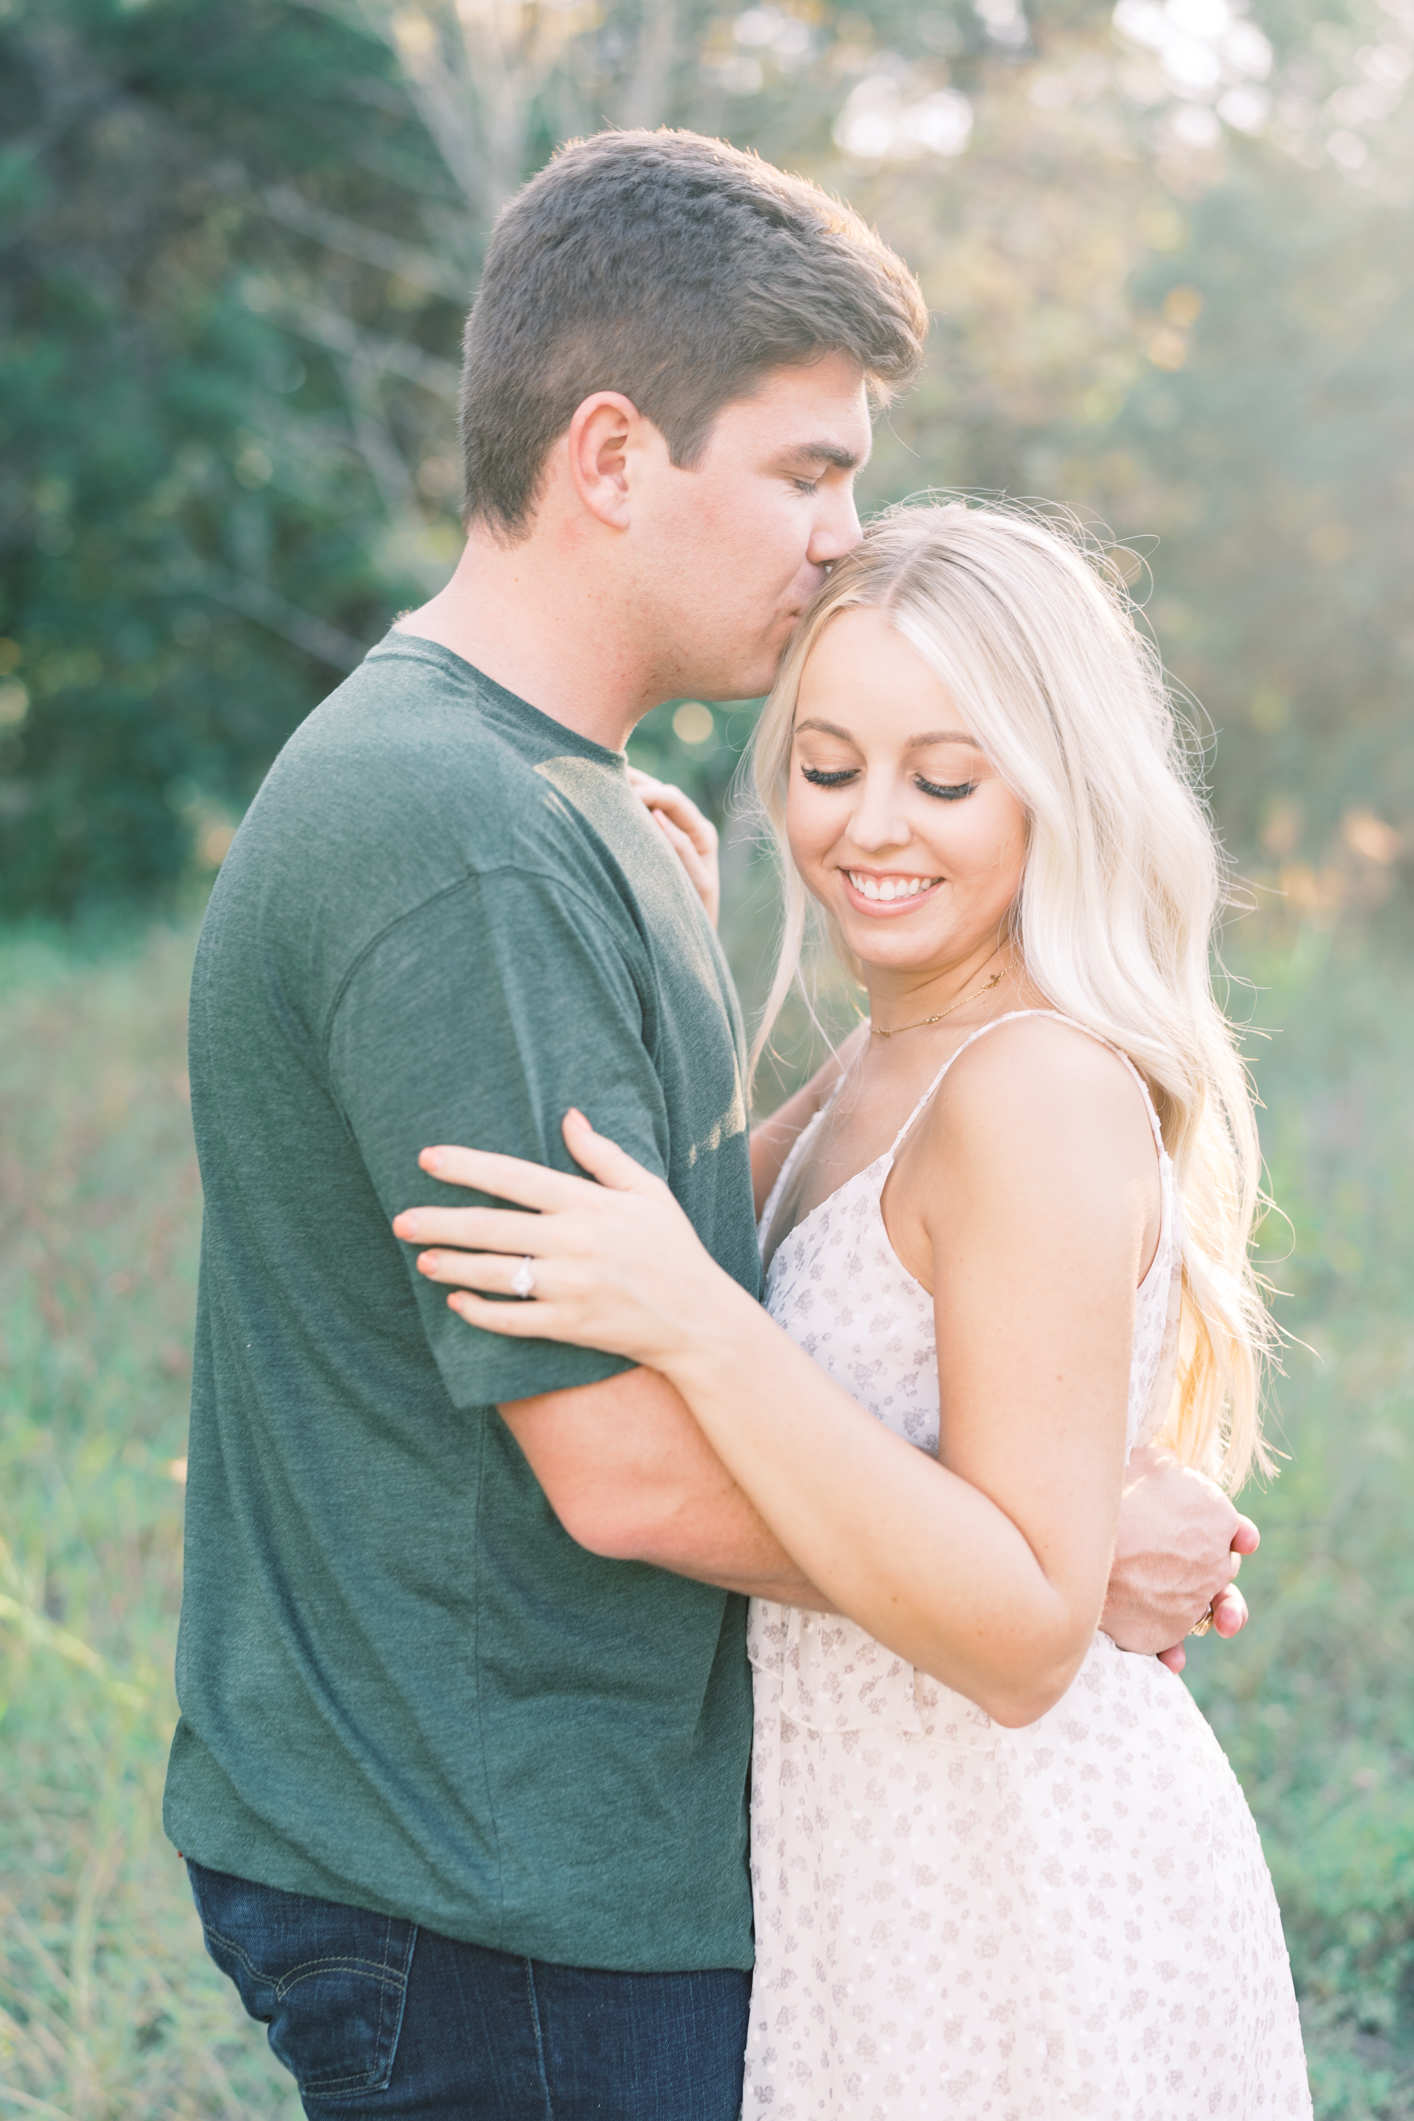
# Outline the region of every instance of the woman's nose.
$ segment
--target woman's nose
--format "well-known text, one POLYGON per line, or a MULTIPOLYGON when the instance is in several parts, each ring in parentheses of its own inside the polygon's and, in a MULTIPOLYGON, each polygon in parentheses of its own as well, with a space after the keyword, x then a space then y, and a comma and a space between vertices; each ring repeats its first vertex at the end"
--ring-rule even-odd
POLYGON ((892 789, 871 790, 866 781, 849 826, 849 837, 862 851, 875 855, 884 850, 901 848, 910 838, 910 829, 906 820, 899 813, 892 789))

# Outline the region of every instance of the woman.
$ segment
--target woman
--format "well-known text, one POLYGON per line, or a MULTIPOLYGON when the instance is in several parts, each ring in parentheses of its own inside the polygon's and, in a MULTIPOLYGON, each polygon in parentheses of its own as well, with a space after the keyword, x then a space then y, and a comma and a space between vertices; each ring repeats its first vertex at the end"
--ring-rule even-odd
POLYGON ((830 1067, 752 1139, 767 1273, 765 1312, 712 1264, 665 1188, 571 1113, 565 1140, 598 1185, 465 1150, 429 1151, 428 1169, 540 1212, 446 1211, 420 1228, 481 1255, 434 1250, 419 1261, 472 1323, 623 1352, 666 1373, 775 1534, 841 1617, 754 1603, 753 1873, 759 1942, 744 2105, 784 2121, 1091 2115, 1111 2120, 1309 2114, 1297 2011, 1274 1898, 1251 1817, 1217 1743, 1176 1676, 1097 1633, 1128 1451, 1157 1437, 1234 1488, 1259 1463, 1258 1377, 1268 1329, 1248 1260, 1259 1161, 1249 1093, 1208 975, 1220 866, 1155 667, 1118 592, 1052 524, 1024 513, 954 506, 895 511, 832 573, 798 632, 756 736, 757 786, 784 847, 788 911, 783 957, 757 1051, 798 967, 808 896, 869 995, 869 1015, 830 1067))

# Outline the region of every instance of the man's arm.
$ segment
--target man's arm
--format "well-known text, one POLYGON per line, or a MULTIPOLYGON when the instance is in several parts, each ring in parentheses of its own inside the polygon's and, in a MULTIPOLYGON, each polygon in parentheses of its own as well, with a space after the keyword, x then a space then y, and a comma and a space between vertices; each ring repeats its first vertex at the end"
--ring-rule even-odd
POLYGON ((709 1446, 676 1389, 655 1371, 639 1368, 591 1384, 503 1404, 499 1409, 561 1523, 575 1542, 604 1558, 639 1561, 737 1592, 825 1612, 831 1608, 793 1563, 709 1446))

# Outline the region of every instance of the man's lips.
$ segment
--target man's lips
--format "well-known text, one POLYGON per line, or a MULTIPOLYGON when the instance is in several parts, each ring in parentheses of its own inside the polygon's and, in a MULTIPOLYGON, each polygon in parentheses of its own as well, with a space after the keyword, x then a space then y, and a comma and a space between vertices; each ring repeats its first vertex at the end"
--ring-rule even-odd
POLYGON ((876 873, 856 869, 840 871, 849 902, 860 911, 872 917, 899 915, 912 910, 932 896, 943 881, 940 877, 921 877, 895 872, 876 873))

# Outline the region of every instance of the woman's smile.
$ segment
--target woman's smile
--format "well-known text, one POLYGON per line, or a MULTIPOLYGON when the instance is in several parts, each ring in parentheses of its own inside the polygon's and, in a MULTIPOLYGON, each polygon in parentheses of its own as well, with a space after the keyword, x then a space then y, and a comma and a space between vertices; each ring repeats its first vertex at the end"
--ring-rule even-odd
POLYGON ((842 871, 851 901, 860 911, 871 917, 891 917, 911 911, 922 901, 931 897, 944 880, 938 876, 925 877, 888 872, 874 872, 852 867, 842 871))

